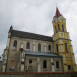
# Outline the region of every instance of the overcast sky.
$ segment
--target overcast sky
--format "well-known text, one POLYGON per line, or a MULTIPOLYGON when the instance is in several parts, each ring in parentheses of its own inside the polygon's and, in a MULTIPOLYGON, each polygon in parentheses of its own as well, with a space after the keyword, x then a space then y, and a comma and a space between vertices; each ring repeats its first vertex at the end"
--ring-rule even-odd
POLYGON ((56 3, 61 13, 66 19, 66 21, 67 31, 70 32, 70 39, 71 37, 74 53, 75 53, 76 61, 77 63, 77 45, 76 47, 77 43, 77 0, 0 0, 0 54, 2 54, 4 49, 5 49, 7 41, 8 33, 10 26, 13 25, 13 28, 16 30, 18 30, 30 32, 44 35, 51 36, 53 35, 53 27, 52 22, 53 16, 55 15, 56 7, 56 3))

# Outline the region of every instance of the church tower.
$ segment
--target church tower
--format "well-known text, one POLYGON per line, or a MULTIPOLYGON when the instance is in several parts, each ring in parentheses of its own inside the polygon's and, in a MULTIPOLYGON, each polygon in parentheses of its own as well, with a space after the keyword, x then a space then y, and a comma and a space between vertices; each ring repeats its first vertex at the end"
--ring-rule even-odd
POLYGON ((62 56, 63 56, 63 63, 64 71, 66 72, 71 71, 75 71, 75 65, 76 67, 75 60, 73 50, 70 38, 69 33, 70 32, 67 32, 66 24, 66 20, 62 15, 58 9, 57 7, 56 9, 56 13, 54 17, 53 18, 53 22, 52 20, 53 25, 54 35, 53 34, 54 46, 54 53, 58 54, 62 56))

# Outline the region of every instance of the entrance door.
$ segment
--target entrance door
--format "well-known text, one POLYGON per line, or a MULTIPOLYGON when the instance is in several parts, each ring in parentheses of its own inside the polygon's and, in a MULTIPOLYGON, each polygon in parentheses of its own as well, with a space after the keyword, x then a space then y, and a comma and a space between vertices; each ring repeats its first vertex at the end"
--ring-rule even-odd
POLYGON ((31 66, 28 67, 28 72, 33 72, 33 67, 31 66))

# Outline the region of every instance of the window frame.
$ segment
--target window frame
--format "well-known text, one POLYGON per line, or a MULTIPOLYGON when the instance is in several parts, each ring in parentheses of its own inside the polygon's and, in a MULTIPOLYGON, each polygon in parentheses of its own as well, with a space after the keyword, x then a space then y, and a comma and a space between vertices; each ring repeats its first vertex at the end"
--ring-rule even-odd
POLYGON ((72 70, 72 66, 70 65, 68 65, 68 71, 71 71, 72 70))
POLYGON ((57 43, 56 45, 56 52, 58 53, 59 52, 58 45, 57 43))
POLYGON ((57 33, 57 29, 55 25, 55 33, 57 33))
POLYGON ((30 48, 30 42, 27 42, 26 45, 26 50, 28 50, 29 52, 30 48))
POLYGON ((60 67, 60 66, 59 63, 60 65, 59 61, 56 61, 56 69, 59 69, 60 67))
POLYGON ((60 30, 60 25, 58 23, 58 30, 60 30))
POLYGON ((39 42, 38 47, 38 52, 41 52, 41 44, 39 42))
POLYGON ((68 46, 66 42, 65 45, 65 51, 68 52, 68 46))
POLYGON ((17 47, 17 40, 14 40, 13 45, 13 49, 15 49, 16 51, 17 47))
POLYGON ((62 31, 65 32, 65 29, 63 24, 62 27, 62 31))
POLYGON ((45 59, 43 62, 43 69, 47 69, 47 61, 45 59))
POLYGON ((51 45, 48 45, 48 51, 51 51, 51 45))

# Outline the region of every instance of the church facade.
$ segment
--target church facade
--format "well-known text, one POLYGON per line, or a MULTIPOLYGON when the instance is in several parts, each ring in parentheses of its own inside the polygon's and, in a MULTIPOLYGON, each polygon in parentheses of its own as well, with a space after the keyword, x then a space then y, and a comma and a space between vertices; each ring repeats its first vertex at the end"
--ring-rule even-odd
POLYGON ((6 47, 3 54, 2 68, 2 72, 63 72, 76 71, 76 66, 73 50, 69 34, 69 32, 67 32, 66 25, 66 20, 59 11, 57 7, 56 9, 56 13, 52 20, 54 33, 52 37, 42 35, 26 32, 25 32, 14 30, 12 26, 10 28, 8 34, 8 39, 6 47))

